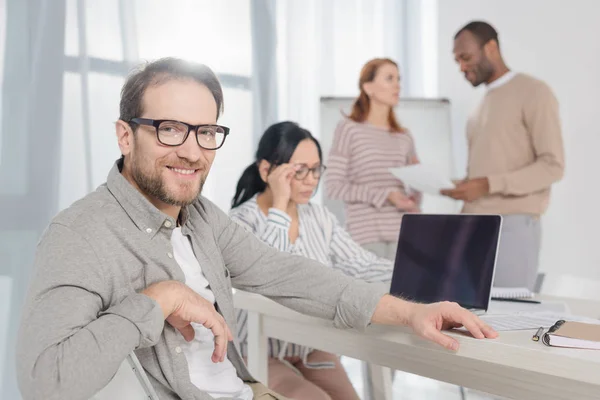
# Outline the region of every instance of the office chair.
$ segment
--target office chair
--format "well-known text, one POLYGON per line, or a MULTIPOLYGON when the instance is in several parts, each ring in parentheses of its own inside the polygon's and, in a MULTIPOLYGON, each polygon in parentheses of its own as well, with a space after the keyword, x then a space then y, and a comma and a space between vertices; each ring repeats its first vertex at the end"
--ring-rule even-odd
POLYGON ((106 386, 89 400, 159 400, 158 396, 155 391, 134 352, 131 352, 123 362, 117 372, 107 386, 106 386))

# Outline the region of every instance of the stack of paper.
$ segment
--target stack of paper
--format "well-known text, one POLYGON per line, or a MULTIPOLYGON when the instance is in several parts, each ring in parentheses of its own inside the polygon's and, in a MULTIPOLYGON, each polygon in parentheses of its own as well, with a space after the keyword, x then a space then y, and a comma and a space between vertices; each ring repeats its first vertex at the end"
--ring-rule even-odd
POLYGON ((493 287, 491 291, 491 298, 503 298, 507 299, 526 298, 532 298, 534 294, 526 288, 522 287, 493 287))

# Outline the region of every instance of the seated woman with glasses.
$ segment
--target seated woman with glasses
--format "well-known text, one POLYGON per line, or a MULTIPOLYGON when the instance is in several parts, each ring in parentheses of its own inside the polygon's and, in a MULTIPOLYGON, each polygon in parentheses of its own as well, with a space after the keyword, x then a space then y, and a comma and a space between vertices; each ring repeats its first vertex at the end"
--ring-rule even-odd
MULTIPOLYGON (((280 250, 317 260, 352 276, 374 282, 391 281, 393 267, 392 263, 365 250, 352 240, 330 211, 324 207, 310 202, 325 169, 320 144, 309 132, 293 122, 282 122, 273 125, 266 130, 259 143, 255 161, 245 170, 238 183, 230 214, 232 219, 270 245, 280 250)), ((269 387, 287 397, 294 399, 338 399, 351 400, 359 398, 336 355, 269 338, 269 387)), ((247 312, 238 311, 238 335, 243 356, 247 356, 247 312)))

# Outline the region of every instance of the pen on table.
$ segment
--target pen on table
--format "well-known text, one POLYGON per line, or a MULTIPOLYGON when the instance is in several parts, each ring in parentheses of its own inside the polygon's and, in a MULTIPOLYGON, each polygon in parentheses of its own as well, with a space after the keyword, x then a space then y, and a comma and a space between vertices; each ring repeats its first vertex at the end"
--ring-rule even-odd
POLYGON ((541 302, 537 300, 530 299, 512 298, 500 298, 492 297, 491 300, 496 301, 515 302, 527 303, 536 304, 541 304, 541 302))
POLYGON ((533 334, 532 340, 537 342, 538 341, 539 341, 544 329, 543 327, 540 327, 534 335, 533 334))

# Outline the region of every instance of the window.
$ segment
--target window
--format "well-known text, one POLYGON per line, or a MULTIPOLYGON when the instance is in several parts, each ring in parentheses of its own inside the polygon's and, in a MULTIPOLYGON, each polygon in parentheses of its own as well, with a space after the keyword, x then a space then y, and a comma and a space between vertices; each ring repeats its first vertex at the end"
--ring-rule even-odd
POLYGON ((203 190, 203 194, 225 210, 229 210, 231 201, 234 195, 237 182, 242 172, 254 159, 255 138, 252 134, 253 121, 252 114, 252 95, 249 90, 234 88, 224 88, 225 110, 221 121, 223 125, 230 127, 231 132, 222 148, 218 150, 208 179, 203 190))
MULTIPOLYGON (((3 93, 4 66, 5 49, 6 33, 6 4, 4 1, 0 1, 0 93, 3 93)), ((0 128, 2 125, 2 113, 3 109, 2 104, 4 94, 0 95, 0 128)), ((0 166, 2 166, 2 134, 0 134, 0 166)))
POLYGON ((131 67, 142 60, 173 56, 206 63, 218 74, 225 92, 225 114, 220 122, 232 128, 228 142, 219 153, 204 194, 227 210, 239 173, 250 161, 254 149, 251 131, 254 110, 251 92, 252 54, 250 0, 168 0, 64 0, 41 7, 35 2, 0 0, 0 86, 3 90, 0 100, 0 111, 12 117, 11 121, 5 118, 0 137, 0 199, 7 212, 0 227, 0 381, 0 398, 20 399, 14 366, 17 331, 26 290, 32 273, 33 258, 40 235, 55 214, 105 181, 108 171, 119 156, 113 125, 118 117, 119 91, 131 67), (49 124, 42 127, 30 114, 41 112, 49 124), (44 146, 35 145, 35 139, 43 138, 44 146))
POLYGON ((173 56, 207 64, 219 77, 225 93, 225 112, 220 122, 231 127, 231 133, 224 147, 219 150, 204 194, 224 209, 228 209, 240 172, 252 157, 252 98, 250 90, 252 59, 250 0, 233 0, 216 2, 208 0, 175 0, 167 2, 154 0, 121 1, 117 0, 87 1, 67 0, 65 43, 65 63, 59 207, 64 208, 106 180, 107 173, 120 155, 114 133, 114 123, 117 119, 120 89, 131 67, 141 61, 173 56), (78 9, 78 4, 85 4, 84 10, 78 9), (213 183, 219 181, 219 191, 213 183))
POLYGON ((206 64, 219 73, 250 77, 252 53, 251 38, 250 0, 215 1, 211 0, 177 0, 168 2, 156 0, 135 0, 135 26, 140 59, 154 59, 168 55, 206 64))

